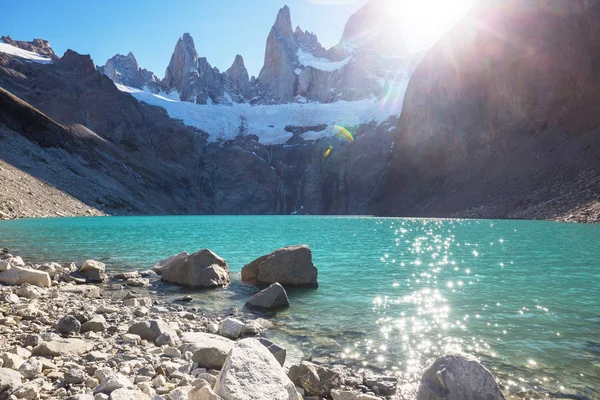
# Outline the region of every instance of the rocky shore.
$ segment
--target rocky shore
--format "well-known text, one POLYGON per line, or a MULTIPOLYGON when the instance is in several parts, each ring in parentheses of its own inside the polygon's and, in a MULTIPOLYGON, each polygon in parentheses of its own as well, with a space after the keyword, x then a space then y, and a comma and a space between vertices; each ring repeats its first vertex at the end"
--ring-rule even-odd
MULTIPOLYGON (((21 258, 6 251, 0 254, 0 323, 0 399, 163 399, 168 400, 323 399, 346 400, 405 399, 446 399, 475 398, 504 399, 492 375, 475 360, 461 355, 441 357, 425 372, 420 386, 411 393, 402 392, 396 377, 353 372, 342 368, 315 364, 305 361, 290 366, 286 361, 286 350, 261 335, 271 324, 263 315, 231 309, 209 315, 186 305, 186 296, 173 303, 162 302, 148 290, 152 282, 161 278, 157 273, 176 265, 181 272, 187 266, 202 271, 198 259, 220 262, 218 256, 207 249, 193 254, 181 253, 158 263, 155 269, 117 274, 109 278, 102 263, 92 260, 68 264, 48 263, 27 265, 21 258)), ((305 245, 277 250, 249 264, 251 272, 263 280, 273 274, 274 257, 293 258, 296 251, 307 267, 313 266, 309 250, 305 245)), ((265 310, 289 305, 283 286, 275 283, 249 300, 250 308, 265 310)), ((220 265, 218 287, 228 275, 225 265, 220 265)), ((308 278, 316 284, 316 269, 308 278)), ((295 274, 302 279, 307 274, 295 274)))

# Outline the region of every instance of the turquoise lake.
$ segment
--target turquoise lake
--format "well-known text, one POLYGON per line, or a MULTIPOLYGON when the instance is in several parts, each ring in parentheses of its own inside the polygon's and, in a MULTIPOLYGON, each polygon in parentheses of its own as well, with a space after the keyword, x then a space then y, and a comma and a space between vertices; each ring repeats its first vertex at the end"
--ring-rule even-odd
MULTIPOLYGON (((244 265, 259 256, 286 245, 309 244, 319 273, 319 289, 289 290, 291 307, 271 318, 275 325, 270 334, 304 358, 372 369, 415 381, 423 366, 437 356, 448 352, 463 351, 477 355, 510 390, 572 393, 600 399, 600 226, 534 221, 449 220, 358 217, 251 216, 172 216, 168 217, 128 217, 37 219, 0 222, 0 245, 29 260, 62 262, 92 258, 108 263, 108 272, 152 267, 158 260, 183 250, 192 252, 208 247, 227 260, 234 281, 228 288, 210 291, 192 292, 195 306, 216 311, 229 307, 240 308, 257 289, 240 283, 238 273, 244 265)), ((169 301, 187 290, 159 284, 158 293, 169 301)))

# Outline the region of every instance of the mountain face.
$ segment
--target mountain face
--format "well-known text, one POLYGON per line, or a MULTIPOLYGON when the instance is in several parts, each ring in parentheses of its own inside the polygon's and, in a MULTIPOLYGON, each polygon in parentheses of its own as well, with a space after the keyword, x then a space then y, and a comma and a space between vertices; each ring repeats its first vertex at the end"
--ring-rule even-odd
POLYGON ((379 197, 378 212, 395 215, 460 215, 506 217, 552 216, 557 209, 566 212, 584 199, 594 202, 600 191, 600 84, 600 2, 547 0, 542 2, 519 0, 485 0, 477 4, 467 17, 429 51, 411 78, 395 140, 393 155, 379 197))
MULTIPOLYGON (((343 100, 352 101, 381 96, 386 89, 386 85, 406 78, 407 71, 413 65, 403 40, 386 11, 385 5, 387 0, 372 0, 348 20, 341 43, 328 50, 320 44, 316 35, 297 27, 293 31, 290 9, 286 6, 280 9, 267 38, 263 65, 258 78, 249 78, 241 56, 236 56, 231 68, 223 73, 211 66, 207 59, 199 57, 192 38, 187 32, 179 38, 159 89, 166 92, 177 91, 181 100, 202 104, 228 104, 232 103, 275 104, 312 101, 327 103, 343 100), (385 24, 379 21, 385 16, 385 24)), ((123 56, 116 55, 99 69, 116 82, 124 84, 122 77, 132 76, 130 70, 139 71, 132 62, 118 62, 123 56)), ((154 91, 157 87, 152 74, 145 72, 144 77, 152 83, 149 87, 154 91)), ((137 88, 141 88, 136 71, 134 79, 127 79, 137 88)))
POLYGON ((127 56, 117 54, 107 61, 105 65, 98 68, 99 72, 109 77, 113 82, 127 86, 142 89, 147 86, 153 93, 158 93, 160 89, 160 80, 151 72, 140 67, 134 55, 130 52, 127 56))

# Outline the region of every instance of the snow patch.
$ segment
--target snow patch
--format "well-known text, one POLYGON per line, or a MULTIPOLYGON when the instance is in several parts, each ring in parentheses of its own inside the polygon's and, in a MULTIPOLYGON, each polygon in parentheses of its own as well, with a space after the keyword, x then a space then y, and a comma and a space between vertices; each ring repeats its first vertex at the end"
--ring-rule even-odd
POLYGON ((52 59, 48 58, 36 53, 25 50, 19 48, 6 43, 0 42, 0 53, 9 54, 15 56, 34 62, 44 64, 49 64, 53 62, 52 59))
POLYGON ((298 49, 297 56, 300 64, 306 67, 312 67, 316 69, 329 72, 333 72, 338 70, 342 68, 348 64, 352 57, 350 56, 341 61, 335 62, 329 60, 325 58, 316 57, 312 54, 303 50, 304 49, 298 49))

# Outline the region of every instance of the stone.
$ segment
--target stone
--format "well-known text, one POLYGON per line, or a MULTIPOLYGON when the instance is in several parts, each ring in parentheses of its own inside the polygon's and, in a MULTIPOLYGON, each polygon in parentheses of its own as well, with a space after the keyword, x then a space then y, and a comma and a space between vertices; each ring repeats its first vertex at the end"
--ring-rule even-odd
POLYGON ((181 358, 182 356, 181 351, 176 348, 172 347, 167 347, 163 352, 163 353, 165 357, 174 358, 181 358))
POLYGON ((11 393, 18 389, 22 383, 22 378, 21 374, 17 371, 7 368, 0 368, 0 399, 9 399, 11 393))
POLYGON ((345 391, 333 389, 331 392, 331 396, 333 400, 380 400, 380 398, 372 395, 364 394, 359 392, 345 391))
POLYGON ((158 346, 162 346, 166 345, 171 346, 179 346, 181 343, 181 341, 176 333, 172 332, 164 332, 155 340, 155 344, 158 346))
POLYGON ((94 260, 85 260, 78 272, 85 278, 87 282, 95 283, 99 283, 104 282, 107 278, 105 271, 106 267, 105 264, 94 260))
POLYGON ((43 292, 39 287, 31 285, 32 284, 25 283, 18 288, 16 292, 17 295, 28 299, 36 299, 40 297, 43 293, 43 292))
POLYGON ((278 283, 274 283, 267 288, 254 295, 245 305, 247 308, 259 311, 267 311, 282 308, 289 307, 289 300, 285 289, 278 283))
POLYGON ((242 268, 242 281, 257 284, 269 284, 278 283, 284 286, 293 286, 316 287, 318 286, 317 276, 318 272, 312 261, 312 253, 309 247, 304 245, 286 247, 276 250, 253 261, 242 268))
POLYGON ((60 287, 60 291, 64 293, 77 295, 81 295, 86 298, 95 299, 102 297, 100 290, 97 286, 91 285, 67 285, 60 287))
POLYGON ((205 249, 187 256, 173 259, 163 267, 161 279, 163 282, 172 283, 183 286, 195 288, 214 288, 224 286, 228 284, 230 280, 228 266, 224 259, 207 249, 205 249))
POLYGON ((168 257, 162 260, 155 264, 151 271, 153 271, 159 275, 161 275, 165 265, 175 260, 180 259, 187 257, 190 254, 185 251, 168 257))
POLYGON ((46 287, 51 287, 51 280, 48 273, 31 269, 24 268, 24 267, 13 266, 0 273, 0 282, 9 285, 19 285, 27 283, 33 285, 38 285, 46 287))
POLYGON ((416 400, 456 400, 467 399, 505 400, 505 398, 491 373, 472 356, 457 354, 438 357, 425 371, 421 379, 416 400))
POLYGON ((128 378, 124 375, 119 373, 115 373, 110 375, 103 380, 93 391, 94 394, 100 393, 109 394, 109 395, 114 391, 121 388, 126 388, 132 386, 132 385, 128 378))
POLYGON ((11 266, 9 262, 4 260, 0 260, 0 272, 2 272, 11 267, 11 266))
POLYGON ((123 300, 124 305, 128 306, 129 307, 151 307, 153 303, 152 299, 148 297, 138 297, 134 298, 128 298, 123 300))
POLYGON ((136 345, 140 343, 141 341, 141 337, 139 336, 140 335, 127 333, 122 335, 121 338, 124 343, 128 343, 136 345))
POLYGON ((13 304, 18 304, 20 301, 19 297, 16 294, 12 293, 6 293, 0 295, 0 302, 4 303, 13 304))
POLYGON ((148 279, 142 278, 130 278, 126 280, 126 285, 132 287, 141 287, 148 286, 150 283, 148 279))
POLYGON ((66 335, 70 335, 75 334, 80 332, 81 326, 81 322, 72 315, 65 315, 56 323, 55 328, 59 333, 66 335))
POLYGON ((365 377, 365 384, 375 392, 384 396, 393 396, 396 392, 397 388, 397 384, 398 378, 394 376, 372 376, 370 377, 365 377))
POLYGON ((222 400, 222 398, 214 392, 209 383, 204 383, 206 384, 199 385, 192 388, 188 393, 188 400, 222 400))
POLYGON ((304 361, 302 363, 291 367, 289 371, 289 376, 292 382, 305 390, 306 395, 311 396, 319 396, 323 397, 328 396, 332 389, 339 388, 343 382, 339 373, 332 369, 314 364, 310 362, 304 361))
POLYGON ((4 360, 2 366, 5 368, 10 368, 16 370, 18 370, 20 367, 24 362, 23 358, 19 355, 13 353, 7 352, 4 353, 0 354, 0 359, 4 360))
POLYGON ((234 345, 233 341, 224 337, 212 334, 201 332, 187 332, 182 334, 181 338, 183 345, 178 349, 183 353, 190 350, 193 354, 192 361, 197 362, 199 367, 210 369, 220 370, 224 363, 227 355, 234 345))
POLYGON ((219 334, 227 338, 235 340, 241 336, 245 331, 245 324, 242 322, 234 318, 226 318, 220 323, 219 330, 219 334))
POLYGON ((33 378, 42 372, 42 364, 37 358, 31 358, 26 361, 19 367, 19 371, 23 377, 29 379, 33 378))
POLYGON ((282 366, 284 365, 287 353, 285 349, 264 338, 259 338, 260 343, 262 344, 270 351, 280 364, 282 366))
POLYGON ((205 380, 210 386, 212 389, 216 385, 217 379, 217 377, 208 373, 200 373, 202 374, 198 374, 196 378, 205 380))
POLYGON ((65 382, 69 384, 80 384, 84 383, 86 379, 86 375, 84 371, 82 369, 76 368, 70 368, 65 374, 65 382))
POLYGON ((156 339, 164 333, 168 333, 173 336, 177 336, 175 330, 167 323, 159 319, 136 323, 130 326, 128 330, 128 333, 139 335, 142 339, 154 342, 156 339))
POLYGON ((135 279, 140 277, 140 273, 137 271, 131 271, 133 272, 128 272, 118 273, 114 275, 113 276, 114 279, 124 280, 131 279, 135 279))
POLYGON ((139 390, 135 390, 123 388, 119 388, 111 392, 110 396, 110 400, 150 400, 150 397, 146 394, 139 390))
POLYGON ((32 355, 37 356, 48 356, 52 357, 57 356, 78 356, 88 352, 94 347, 94 344, 86 342, 84 340, 72 338, 73 339, 60 339, 42 343, 33 349, 32 355))
POLYGON ((120 311, 118 307, 114 306, 106 305, 103 304, 97 308, 95 312, 99 314, 111 314, 116 313, 120 311))
POLYGON ((109 326, 105 319, 102 315, 95 315, 93 318, 81 325, 81 333, 90 332, 100 332, 106 330, 109 326))
POLYGON ((79 271, 82 273, 92 270, 98 270, 104 272, 105 272, 106 266, 104 263, 89 259, 84 261, 79 271))
POLYGON ((297 392, 294 385, 286 375, 284 370, 270 352, 258 340, 250 338, 238 341, 228 354, 215 386, 214 392, 225 399, 247 400, 258 399, 289 400, 300 400, 301 396, 297 392))

